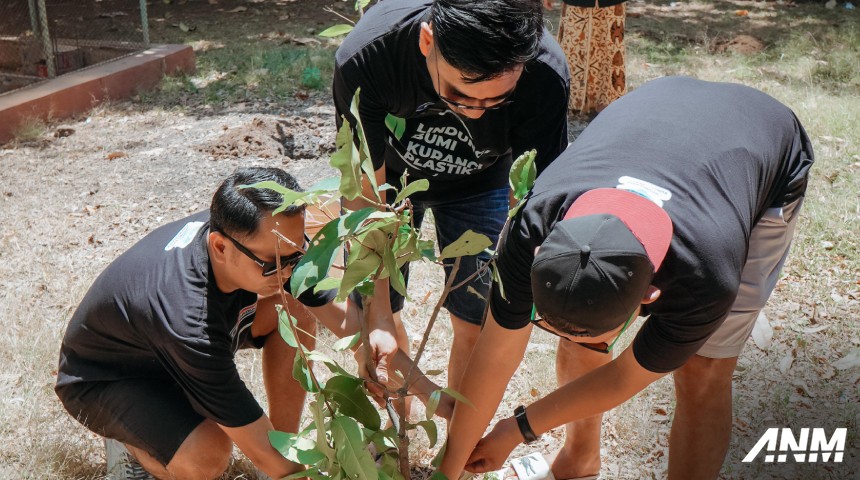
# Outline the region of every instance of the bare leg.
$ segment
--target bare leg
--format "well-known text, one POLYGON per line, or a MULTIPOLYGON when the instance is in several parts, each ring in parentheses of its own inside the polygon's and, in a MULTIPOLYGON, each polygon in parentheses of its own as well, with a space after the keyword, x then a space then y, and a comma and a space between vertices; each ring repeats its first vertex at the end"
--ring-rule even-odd
POLYGON ((160 480, 181 479, 215 479, 222 475, 228 466, 232 451, 232 443, 227 435, 211 420, 204 420, 185 440, 166 467, 162 465, 154 458, 146 452, 130 445, 125 445, 128 449, 145 469, 160 480))
MULTIPOLYGON (((263 378, 269 405, 269 416, 274 427, 279 431, 298 432, 305 401, 306 393, 290 373, 297 350, 287 345, 280 336, 277 326, 277 318, 261 310, 268 309, 274 312, 274 304, 282 302, 280 298, 270 297, 259 302, 258 313, 251 331, 257 336, 258 331, 267 336, 263 351, 263 378)), ((298 329, 316 335, 316 320, 310 312, 294 298, 288 297, 287 305, 292 315, 296 318, 298 329)), ((307 349, 315 348, 315 338, 300 333, 300 341, 307 349)))
MULTIPOLYGON (((597 474, 601 467, 600 450, 601 414, 574 422, 565 425, 565 442, 552 465, 552 470, 555 477, 559 479, 575 478, 597 474)), ((612 359, 611 355, 595 352, 569 342, 559 340, 559 344, 556 362, 556 368, 558 385, 562 386, 595 369, 607 363, 612 359)))
POLYGON ((676 411, 670 434, 669 467, 669 480, 696 478, 704 480, 717 478, 725 458, 730 442, 732 422, 732 375, 738 358, 713 359, 695 355, 682 367, 674 372, 677 403, 676 411))
POLYGON ((472 324, 452 314, 451 319, 454 334, 448 366, 448 387, 459 392, 460 381, 468 363, 470 355, 479 336, 481 330, 479 325, 472 324))

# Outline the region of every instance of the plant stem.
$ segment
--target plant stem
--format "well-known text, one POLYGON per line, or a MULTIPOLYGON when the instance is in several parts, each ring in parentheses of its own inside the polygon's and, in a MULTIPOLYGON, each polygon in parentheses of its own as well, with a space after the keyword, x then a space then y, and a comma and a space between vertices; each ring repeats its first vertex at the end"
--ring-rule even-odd
POLYGON ((472 280, 477 276, 480 275, 489 270, 490 264, 493 260, 487 262, 480 268, 475 272, 456 285, 451 288, 451 291, 461 287, 472 280))
POLYGON ((335 11, 330 7, 326 7, 322 9, 327 12, 331 13, 343 19, 351 24, 355 25, 355 21, 335 11))
POLYGON ((440 298, 435 306, 424 333, 420 345, 411 365, 408 373, 404 379, 404 384, 401 389, 401 397, 405 396, 407 392, 413 376, 417 369, 418 364, 424 351, 429 338, 429 335, 436 320, 446 297, 452 289, 452 285, 455 277, 459 269, 462 257, 456 257, 452 270, 449 276, 444 289, 440 298))
POLYGON ((400 395, 396 400, 396 410, 400 413, 399 418, 398 434, 399 446, 399 467, 404 479, 410 479, 409 448, 410 443, 407 430, 407 418, 408 413, 406 409, 406 395, 400 395))

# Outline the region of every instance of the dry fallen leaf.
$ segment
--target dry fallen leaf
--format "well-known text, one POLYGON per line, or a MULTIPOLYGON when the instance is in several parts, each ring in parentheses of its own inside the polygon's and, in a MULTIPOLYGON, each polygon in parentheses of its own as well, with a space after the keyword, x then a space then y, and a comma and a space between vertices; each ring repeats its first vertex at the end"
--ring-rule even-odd
POLYGON ((780 360, 779 365, 779 369, 782 374, 786 374, 789 370, 794 360, 794 355, 793 351, 788 353, 788 354, 780 360))
POLYGON ((231 10, 229 10, 225 13, 239 13, 244 12, 248 10, 247 7, 241 6, 239 6, 231 10))
POLYGON ((832 366, 839 370, 845 370, 853 368, 860 366, 860 349, 856 349, 842 358, 832 363, 832 366))
POLYGON ((119 151, 115 151, 108 154, 106 158, 108 159, 106 160, 113 160, 121 158, 125 158, 128 157, 128 154, 124 152, 119 151))
POLYGON ((764 312, 761 311, 755 323, 752 334, 755 345, 762 350, 767 350, 771 344, 773 336, 773 330, 764 312))
POLYGON ((748 16, 749 12, 748 10, 736 10, 735 13, 736 16, 748 16))
POLYGON ((818 333, 829 328, 830 328, 831 325, 827 324, 829 325, 819 325, 812 327, 807 327, 801 328, 800 332, 807 334, 813 334, 818 333))

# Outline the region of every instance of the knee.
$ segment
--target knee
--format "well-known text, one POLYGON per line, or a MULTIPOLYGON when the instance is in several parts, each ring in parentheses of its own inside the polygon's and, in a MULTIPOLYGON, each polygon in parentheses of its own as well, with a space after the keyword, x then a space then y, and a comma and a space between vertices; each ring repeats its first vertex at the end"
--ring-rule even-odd
POLYGON ((737 362, 737 357, 717 359, 694 355, 684 366, 674 372, 676 395, 679 401, 689 400, 699 403, 706 403, 710 401, 722 400, 726 395, 731 396, 732 374, 737 362))
POLYGON ((213 422, 211 425, 195 431, 182 445, 166 468, 173 478, 180 479, 215 479, 220 477, 226 470, 229 464, 232 453, 232 441, 213 422))
POLYGON ((481 326, 469 322, 463 319, 452 316, 452 325, 454 332, 454 341, 459 344, 466 344, 471 346, 475 344, 481 332, 481 326))

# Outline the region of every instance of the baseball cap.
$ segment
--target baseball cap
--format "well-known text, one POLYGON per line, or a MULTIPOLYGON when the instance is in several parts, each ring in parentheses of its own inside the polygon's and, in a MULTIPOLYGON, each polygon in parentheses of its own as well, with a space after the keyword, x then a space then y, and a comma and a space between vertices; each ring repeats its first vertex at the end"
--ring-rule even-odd
POLYGON ((561 221, 554 226, 539 250, 532 265, 531 280, 534 302, 538 312, 551 319, 561 319, 569 326, 552 325, 565 331, 574 328, 579 336, 598 336, 623 324, 644 298, 654 274, 662 263, 672 239, 672 222, 668 215, 659 205, 642 196, 622 189, 602 188, 585 192, 572 204, 561 221))

